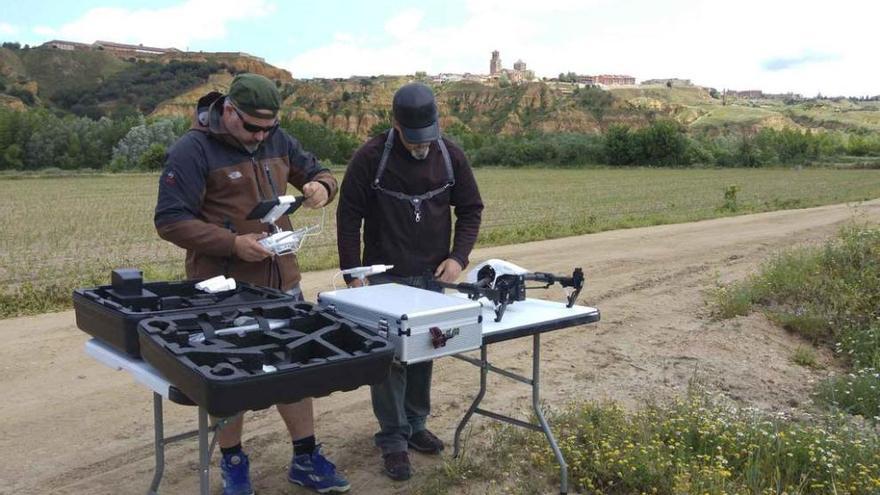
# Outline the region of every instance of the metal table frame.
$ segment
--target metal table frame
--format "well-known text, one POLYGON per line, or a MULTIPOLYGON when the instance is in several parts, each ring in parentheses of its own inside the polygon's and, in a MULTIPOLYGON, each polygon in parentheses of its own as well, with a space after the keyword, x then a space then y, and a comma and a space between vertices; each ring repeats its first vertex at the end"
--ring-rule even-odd
POLYGON ((86 353, 108 367, 129 372, 137 381, 153 391, 154 454, 155 462, 154 474, 147 495, 158 495, 158 489, 164 474, 166 445, 198 436, 199 452, 199 495, 210 495, 210 459, 217 442, 217 432, 238 416, 219 419, 214 425, 209 425, 207 410, 199 405, 198 410, 198 429, 166 437, 164 435, 163 399, 182 405, 191 406, 196 405, 166 380, 162 376, 154 367, 139 359, 132 358, 95 339, 91 339, 85 345, 86 353))
POLYGON ((572 310, 559 303, 528 299, 510 306, 504 318, 512 317, 506 321, 494 322, 494 314, 489 305, 484 305, 483 339, 479 359, 461 355, 453 356, 480 368, 480 388, 474 400, 457 426, 454 436, 454 457, 458 458, 461 451, 461 435, 472 416, 476 414, 516 426, 544 433, 560 467, 560 494, 566 494, 568 490, 568 466, 540 406, 540 333, 599 321, 601 315, 597 309, 575 306, 576 314, 572 314, 572 310), (532 387, 532 408, 538 420, 538 425, 478 407, 487 392, 487 376, 490 371, 532 387), (493 365, 488 360, 487 345, 521 337, 532 335, 532 378, 525 377, 493 365), (533 321, 529 318, 517 317, 516 313, 525 314, 532 310, 534 306, 557 313, 559 317, 551 320, 533 321))

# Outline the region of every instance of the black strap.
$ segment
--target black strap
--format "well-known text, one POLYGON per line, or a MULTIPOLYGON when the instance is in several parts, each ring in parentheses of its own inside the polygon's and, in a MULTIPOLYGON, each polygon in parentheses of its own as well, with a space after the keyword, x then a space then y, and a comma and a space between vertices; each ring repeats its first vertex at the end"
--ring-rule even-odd
POLYGON ((447 182, 442 186, 419 195, 411 195, 396 191, 388 190, 381 186, 380 182, 387 166, 387 162, 393 147, 395 130, 392 127, 389 131, 387 136, 377 172, 372 184, 373 189, 400 200, 409 202, 413 208, 415 221, 420 223, 421 217, 421 203, 442 193, 455 185, 454 174, 450 155, 442 138, 438 138, 437 143, 443 157, 447 175, 447 182))
POLYGON ((254 315, 253 317, 258 325, 262 333, 265 333, 271 330, 268 322, 266 318, 262 316, 258 315, 254 315))
POLYGON ((202 331, 205 340, 211 339, 215 338, 215 331, 213 325, 207 322, 200 320, 195 321, 202 331))

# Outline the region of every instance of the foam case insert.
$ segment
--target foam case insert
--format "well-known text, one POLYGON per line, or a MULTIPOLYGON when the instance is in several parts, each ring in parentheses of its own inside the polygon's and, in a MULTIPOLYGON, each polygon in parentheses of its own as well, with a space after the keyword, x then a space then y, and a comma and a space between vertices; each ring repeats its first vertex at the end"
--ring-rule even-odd
POLYGON ((289 403, 308 397, 321 397, 336 391, 349 391, 364 385, 379 383, 387 377, 395 350, 386 339, 359 325, 317 310, 310 303, 275 303, 231 310, 207 309, 201 312, 144 319, 139 325, 140 343, 143 359, 159 370, 165 378, 195 402, 215 416, 230 416, 240 411, 262 409, 277 403, 289 403), (209 337, 202 341, 190 339, 195 334, 208 335, 212 332, 240 326, 242 321, 252 322, 254 318, 274 322, 282 327, 271 329, 266 328, 246 333, 209 337))
POLYGON ((159 282, 143 283, 141 271, 134 269, 116 269, 111 272, 112 285, 77 289, 73 292, 73 301, 77 326, 82 330, 132 357, 140 357, 137 327, 138 323, 145 318, 205 310, 209 308, 226 308, 252 305, 264 302, 293 301, 293 297, 277 290, 238 282, 236 289, 212 294, 195 288, 196 280, 170 282, 159 282))

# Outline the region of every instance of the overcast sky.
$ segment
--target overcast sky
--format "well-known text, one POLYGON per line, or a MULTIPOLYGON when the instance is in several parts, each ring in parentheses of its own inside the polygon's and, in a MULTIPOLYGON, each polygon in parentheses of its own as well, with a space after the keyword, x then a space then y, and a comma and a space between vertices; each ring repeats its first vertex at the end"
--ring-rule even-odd
POLYGON ((880 95, 880 66, 876 51, 880 2, 872 0, 799 1, 597 0, 426 0, 415 2, 378 0, 370 2, 241 0, 122 0, 32 1, 26 3, 0 0, 0 40, 37 44, 56 38, 89 43, 100 40, 209 51, 245 51, 290 71, 296 77, 346 77, 352 75, 410 74, 419 71, 488 73, 490 51, 499 49, 504 68, 521 59, 540 76, 556 77, 560 72, 629 74, 640 80, 670 77, 688 78, 701 85, 722 88, 833 95, 880 95))

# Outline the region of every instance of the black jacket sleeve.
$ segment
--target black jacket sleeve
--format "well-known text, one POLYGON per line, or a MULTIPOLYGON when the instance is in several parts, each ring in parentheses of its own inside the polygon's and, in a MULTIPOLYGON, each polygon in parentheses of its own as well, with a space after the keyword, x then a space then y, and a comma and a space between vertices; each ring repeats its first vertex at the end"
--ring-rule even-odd
POLYGON ((362 148, 353 157, 348 166, 343 179, 337 209, 337 239, 340 267, 344 269, 361 266, 361 240, 362 224, 367 212, 371 192, 370 159, 362 148))
POLYGON ((477 240, 484 206, 481 197, 473 172, 464 153, 454 145, 449 147, 454 166, 455 184, 452 190, 450 203, 454 207, 455 221, 453 243, 450 256, 461 264, 463 268, 469 264, 469 256, 477 240))

